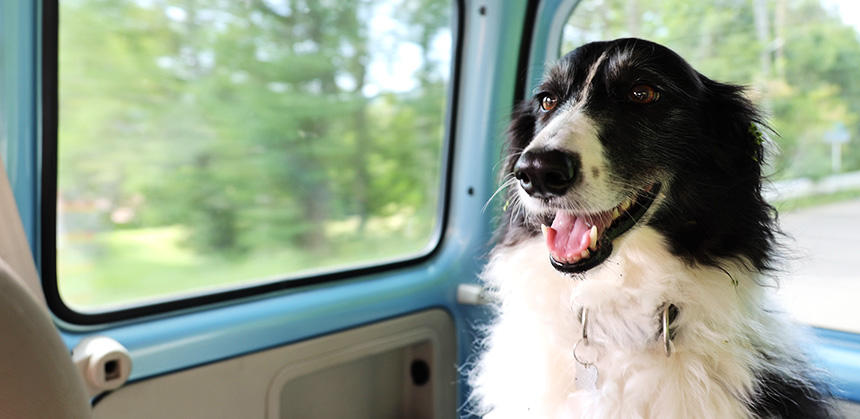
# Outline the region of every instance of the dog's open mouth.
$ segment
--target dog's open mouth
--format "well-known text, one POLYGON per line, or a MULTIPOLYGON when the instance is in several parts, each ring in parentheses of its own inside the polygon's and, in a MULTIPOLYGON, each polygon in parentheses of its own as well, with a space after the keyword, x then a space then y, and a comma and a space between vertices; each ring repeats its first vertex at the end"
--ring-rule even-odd
POLYGON ((579 215, 566 211, 557 211, 550 228, 542 224, 542 228, 550 254, 550 261, 554 268, 560 271, 570 273, 584 272, 598 265, 608 258, 612 252, 613 241, 631 229, 645 214, 659 192, 661 184, 655 183, 640 191, 635 197, 627 199, 610 210, 597 213, 579 215))

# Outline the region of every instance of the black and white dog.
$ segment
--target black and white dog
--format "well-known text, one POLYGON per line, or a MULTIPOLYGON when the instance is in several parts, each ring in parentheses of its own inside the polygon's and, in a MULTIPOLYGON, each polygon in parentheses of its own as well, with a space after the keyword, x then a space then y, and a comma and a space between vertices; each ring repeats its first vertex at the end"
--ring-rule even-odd
POLYGON ((513 114, 503 174, 508 193, 499 235, 483 277, 496 302, 497 317, 489 329, 484 352, 471 375, 475 407, 486 418, 655 418, 828 417, 834 414, 805 361, 795 328, 778 313, 766 275, 772 268, 777 228, 774 209, 762 198, 762 141, 760 116, 738 86, 716 82, 700 74, 672 50, 638 38, 586 44, 569 53, 548 70, 534 97, 521 103, 513 114))

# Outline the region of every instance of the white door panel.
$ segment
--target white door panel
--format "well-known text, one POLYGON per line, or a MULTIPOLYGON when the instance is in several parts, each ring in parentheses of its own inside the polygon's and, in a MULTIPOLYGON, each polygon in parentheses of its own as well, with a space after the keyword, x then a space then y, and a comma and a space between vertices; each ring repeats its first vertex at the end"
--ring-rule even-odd
POLYGON ((456 347, 453 321, 446 311, 436 309, 203 366, 128 385, 105 397, 94 408, 94 418, 368 418, 439 418, 456 417, 456 347))

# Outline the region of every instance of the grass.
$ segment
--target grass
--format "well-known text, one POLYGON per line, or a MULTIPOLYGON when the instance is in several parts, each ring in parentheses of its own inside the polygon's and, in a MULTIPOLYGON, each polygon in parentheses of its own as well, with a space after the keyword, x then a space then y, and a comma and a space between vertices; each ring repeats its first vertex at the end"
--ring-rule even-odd
MULTIPOLYGON (((75 309, 85 311, 105 310, 113 306, 139 303, 186 293, 199 292, 299 274, 303 271, 315 270, 410 255, 419 252, 427 243, 428 232, 405 236, 403 231, 407 229, 403 215, 368 221, 364 234, 356 234, 357 220, 348 219, 330 222, 321 229, 329 245, 325 250, 315 251, 294 247, 257 249, 241 257, 227 257, 216 254, 201 254, 184 245, 188 232, 184 226, 169 226, 62 236, 58 252, 59 291, 64 301, 75 309)), ((830 203, 860 198, 860 189, 774 202, 781 213, 830 203)))
POLYGON ((824 194, 814 195, 774 202, 772 203, 780 213, 785 212, 790 212, 806 208, 855 199, 860 198, 860 189, 850 189, 828 194, 824 194))
POLYGON ((367 231, 359 236, 354 234, 326 235, 329 246, 322 252, 293 247, 259 249, 240 257, 198 253, 182 244, 189 233, 183 226, 171 226, 113 231, 84 235, 64 236, 58 248, 57 266, 60 296, 67 305, 79 311, 101 311, 113 306, 133 304, 187 293, 204 291, 293 275, 303 271, 316 270, 414 254, 424 248, 427 243, 427 233, 420 237, 406 237, 402 232, 373 227, 370 223, 367 231))

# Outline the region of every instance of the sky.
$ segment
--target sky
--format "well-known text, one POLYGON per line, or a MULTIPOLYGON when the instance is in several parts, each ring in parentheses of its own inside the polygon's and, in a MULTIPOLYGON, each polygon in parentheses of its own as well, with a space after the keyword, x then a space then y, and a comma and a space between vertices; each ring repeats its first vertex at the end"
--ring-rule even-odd
MULTIPOLYGON (((372 97, 384 92, 407 92, 416 88, 418 84, 415 74, 421 67, 423 58, 420 46, 407 40, 409 28, 396 18, 396 8, 401 2, 397 0, 372 1, 371 17, 367 25, 371 57, 368 66, 368 78, 362 91, 365 96, 372 97)), ((443 30, 432 39, 429 54, 430 59, 438 63, 438 67, 446 73, 451 64, 452 38, 450 31, 443 30)), ((165 11, 166 17, 174 21, 181 22, 187 19, 187 12, 178 6, 166 6, 165 11)), ((356 84, 347 73, 336 76, 336 82, 343 90, 351 90, 356 84)), ((278 13, 283 14, 291 13, 285 2, 277 0, 263 0, 266 4, 278 13)), ((165 62, 160 64, 167 67, 171 63, 165 62)), ((278 82, 271 85, 277 87, 278 82)), ((272 88, 277 93, 278 89, 272 88)))
POLYGON ((837 9, 843 22, 852 26, 860 32, 860 1, 856 0, 823 0, 823 3, 837 9))

